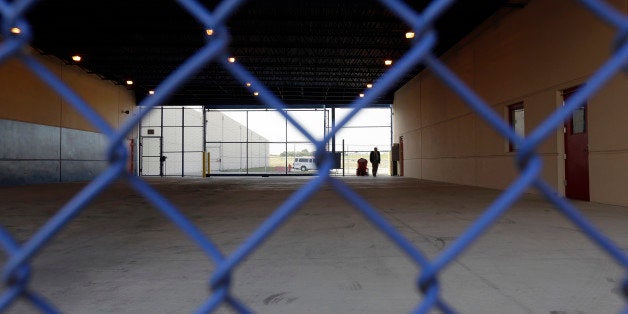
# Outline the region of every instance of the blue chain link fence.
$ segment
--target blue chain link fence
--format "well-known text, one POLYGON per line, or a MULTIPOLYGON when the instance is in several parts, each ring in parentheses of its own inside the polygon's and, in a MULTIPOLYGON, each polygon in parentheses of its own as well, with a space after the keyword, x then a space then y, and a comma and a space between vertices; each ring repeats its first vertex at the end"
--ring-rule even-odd
MULTIPOLYGON (((431 261, 379 214, 377 210, 344 183, 328 175, 334 158, 323 153, 317 158, 323 160, 319 174, 289 198, 267 218, 263 224, 228 257, 171 203, 140 178, 129 174, 126 170, 128 152, 124 139, 145 115, 134 116, 118 129, 114 129, 72 90, 23 49, 29 44, 32 34, 24 17, 27 11, 36 1, 0 1, 0 19, 4 39, 0 45, 0 63, 10 58, 17 58, 67 101, 109 139, 108 158, 110 166, 77 194, 25 243, 20 244, 0 225, 0 243, 8 257, 2 273, 4 288, 0 298, 0 310, 5 309, 19 298, 23 298, 44 312, 55 313, 54 301, 46 300, 29 286, 30 264, 40 250, 92 200, 116 180, 124 179, 193 240, 215 264, 214 272, 209 283, 212 292, 204 303, 198 306, 197 313, 208 313, 225 304, 242 313, 253 312, 230 291, 232 273, 236 267, 325 184, 329 184, 415 262, 421 270, 417 280, 417 287, 423 295, 413 312, 426 313, 434 308, 450 314, 456 312, 440 294, 438 274, 457 258, 532 186, 555 205, 556 209, 574 223, 622 267, 628 271, 628 256, 593 225, 575 208, 540 178, 542 164, 536 150, 542 141, 553 134, 580 104, 593 95, 614 75, 623 70, 628 62, 628 18, 600 0, 581 0, 577 1, 618 31, 614 53, 564 105, 548 117, 524 139, 520 136, 479 97, 434 56, 432 50, 437 42, 437 36, 432 27, 434 21, 450 7, 455 0, 435 0, 422 12, 415 12, 402 1, 380 0, 383 4, 409 25, 418 35, 410 49, 362 98, 358 98, 351 106, 352 110, 323 140, 317 140, 284 111, 287 107, 241 65, 227 62, 229 37, 225 22, 244 1, 224 0, 212 12, 195 0, 178 0, 179 4, 208 29, 215 29, 215 35, 158 86, 154 97, 148 97, 139 105, 150 108, 160 104, 190 77, 210 62, 218 62, 243 84, 250 82, 260 92, 259 97, 266 106, 276 109, 322 152, 326 142, 356 114, 388 89, 410 69, 420 64, 429 68, 493 128, 520 148, 516 158, 521 174, 455 241, 431 261), (19 27, 22 31, 20 35, 10 34, 11 27, 19 27)), ((622 283, 622 293, 628 303, 628 276, 622 283)), ((623 312, 628 313, 628 304, 623 312)))

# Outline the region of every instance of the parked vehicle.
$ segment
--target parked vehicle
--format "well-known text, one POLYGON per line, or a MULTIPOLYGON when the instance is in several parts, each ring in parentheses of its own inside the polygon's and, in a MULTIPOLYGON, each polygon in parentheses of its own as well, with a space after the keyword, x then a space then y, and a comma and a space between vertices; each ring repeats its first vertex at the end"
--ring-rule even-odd
POLYGON ((316 170, 317 168, 316 164, 315 159, 314 157, 296 157, 294 160, 292 169, 304 171, 312 170, 316 170))

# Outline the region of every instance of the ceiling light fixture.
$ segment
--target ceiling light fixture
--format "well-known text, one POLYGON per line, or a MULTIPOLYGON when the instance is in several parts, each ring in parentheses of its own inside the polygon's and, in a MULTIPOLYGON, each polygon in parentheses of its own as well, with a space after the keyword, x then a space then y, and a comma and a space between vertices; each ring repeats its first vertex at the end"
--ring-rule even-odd
POLYGON ((415 33, 410 31, 406 33, 405 36, 407 39, 411 39, 415 37, 415 33))
POLYGON ((251 85, 250 81, 249 83, 248 81, 246 84, 247 87, 250 87, 251 85))
POLYGON ((11 31, 11 33, 15 34, 19 34, 21 33, 21 29, 17 27, 12 27, 10 31, 11 31))
POLYGON ((150 90, 148 93, 151 95, 154 95, 155 91, 154 93, 154 90, 150 90))
POLYGON ((76 62, 80 62, 82 60, 81 56, 77 55, 73 55, 71 58, 72 60, 76 62))
POLYGON ((214 30, 212 29, 206 29, 206 33, 208 36, 212 36, 214 34, 214 30))
POLYGON ((252 94, 254 94, 254 96, 258 96, 259 94, 260 93, 256 91, 252 94))
POLYGON ((364 96, 363 92, 362 94, 361 92, 359 95, 360 98, 363 98, 364 96))
POLYGON ((372 89, 373 85, 369 83, 369 84, 366 85, 366 87, 370 89, 371 87, 372 89))
POLYGON ((233 63, 236 61, 235 57, 229 57, 228 60, 228 62, 233 63))
POLYGON ((131 80, 127 80, 126 83, 128 85, 132 85, 134 82, 131 80))
POLYGON ((384 64, 388 66, 390 66, 392 64, 392 60, 388 59, 384 61, 384 64))

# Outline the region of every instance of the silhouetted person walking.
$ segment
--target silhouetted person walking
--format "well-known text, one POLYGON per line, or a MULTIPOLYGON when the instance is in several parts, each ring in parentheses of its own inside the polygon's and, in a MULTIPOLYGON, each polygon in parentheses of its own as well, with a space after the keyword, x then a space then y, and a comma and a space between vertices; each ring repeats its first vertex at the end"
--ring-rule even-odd
POLYGON ((380 156, 380 152, 378 151, 377 147, 374 147, 374 150, 370 152, 370 156, 369 159, 372 165, 372 172, 374 177, 376 177, 379 164, 381 160, 380 156))

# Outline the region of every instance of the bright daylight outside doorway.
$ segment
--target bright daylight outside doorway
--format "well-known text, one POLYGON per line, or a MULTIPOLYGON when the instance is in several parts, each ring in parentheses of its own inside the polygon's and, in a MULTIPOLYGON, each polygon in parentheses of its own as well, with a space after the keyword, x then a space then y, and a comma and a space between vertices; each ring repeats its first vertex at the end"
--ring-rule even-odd
MULTIPOLYGON (((317 173, 314 146, 276 110, 228 109, 204 109, 199 106, 193 107, 165 106, 153 108, 140 124, 139 133, 138 169, 141 176, 199 176, 242 175, 312 175, 317 173)), ((332 175, 355 175, 358 159, 367 158, 374 146, 381 152, 381 163, 378 174, 386 175, 390 173, 390 154, 392 142, 391 107, 387 106, 362 109, 355 117, 338 132, 335 138, 335 151, 339 159, 332 175)), ((305 129, 318 139, 322 139, 332 127, 350 113, 350 109, 340 108, 333 109, 322 107, 301 109, 291 109, 287 112, 305 129)), ((332 143, 328 143, 326 149, 333 152, 332 143)))

